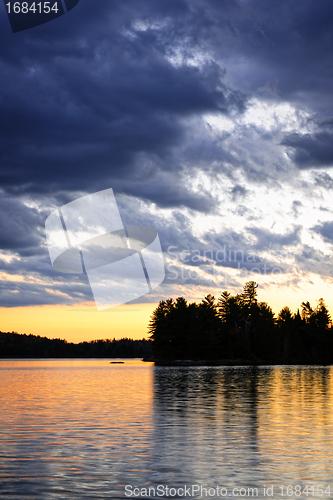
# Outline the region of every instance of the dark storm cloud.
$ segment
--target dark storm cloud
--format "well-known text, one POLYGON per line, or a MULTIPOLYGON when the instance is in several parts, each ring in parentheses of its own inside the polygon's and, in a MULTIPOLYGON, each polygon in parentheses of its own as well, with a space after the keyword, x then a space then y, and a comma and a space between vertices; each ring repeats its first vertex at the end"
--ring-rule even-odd
POLYGON ((43 305, 70 304, 86 301, 92 301, 93 298, 87 287, 85 291, 89 293, 83 293, 82 286, 78 291, 74 287, 66 284, 62 284, 57 286, 41 284, 2 280, 0 283, 0 299, 1 307, 9 307, 30 306, 43 305))
POLYGON ((315 167, 333 166, 333 133, 325 132, 320 132, 314 135, 306 134, 302 135, 295 133, 288 135, 282 140, 281 144, 287 147, 287 153, 289 156, 300 169, 305 169, 315 167))
POLYGON ((153 175, 149 183, 142 183, 138 184, 129 179, 125 186, 119 179, 113 183, 114 190, 117 192, 130 195, 135 191, 137 197, 155 203, 158 207, 163 207, 179 208, 183 206, 195 211, 205 213, 213 211, 217 202, 213 195, 206 190, 202 190, 198 193, 191 190, 189 181, 185 175, 180 175, 177 171, 172 175, 153 175))
MULTIPOLYGON (((170 175, 170 183, 179 181, 174 173, 183 167, 169 153, 180 146, 190 129, 183 119, 207 112, 230 114, 244 112, 248 88, 255 92, 276 82, 276 96, 295 99, 301 91, 310 97, 317 93, 331 95, 333 74, 329 71, 332 51, 331 30, 333 8, 330 2, 282 2, 270 3, 260 0, 241 2, 229 0, 159 1, 101 1, 98 5, 82 0, 77 7, 67 15, 45 25, 13 35, 2 34, 1 46, 6 47, 0 58, 1 133, 0 183, 12 192, 51 192, 55 190, 98 190, 107 183, 113 186, 116 182, 120 192, 151 198, 154 202, 155 184, 151 184, 151 176, 158 179, 161 169, 170 175), (148 172, 141 168, 145 157, 156 158, 148 172), (225 72, 234 84, 236 88, 226 84, 225 72), (201 57, 201 64, 194 65, 188 61, 201 57), (136 179, 129 188, 128 179, 136 179), (240 59, 243 67, 237 69, 240 59)), ((182 198, 179 192, 174 195, 159 193, 161 205, 174 204, 194 206, 196 196, 182 198)), ((192 164, 201 156, 209 164, 208 151, 212 154, 214 144, 208 144, 195 156, 195 142, 186 148, 192 164)), ((237 161, 230 153, 219 154, 220 163, 237 161)), ((212 204, 208 200, 206 209, 198 199, 199 210, 209 210, 212 204)), ((300 164, 303 159, 296 155, 294 160, 300 164)), ((254 171, 253 176, 260 176, 260 172, 254 171)), ((320 155, 314 151, 314 160, 320 155)))
MULTIPOLYGON (((82 190, 95 191, 104 187, 106 182, 117 187, 119 192, 150 198, 163 206, 186 205, 195 208, 195 196, 175 189, 173 194, 160 188, 157 200, 155 183, 149 182, 152 177, 158 179, 161 169, 170 175, 169 183, 177 184, 180 165, 170 155, 170 151, 181 144, 187 127, 181 120, 206 112, 241 112, 245 106, 244 93, 233 90, 224 83, 224 72, 212 59, 197 67, 186 64, 173 65, 166 57, 166 47, 181 41, 182 34, 172 33, 172 17, 189 12, 186 2, 163 2, 157 7, 156 2, 133 3, 101 2, 98 8, 84 2, 76 8, 76 17, 72 13, 41 27, 17 34, 0 61, 2 74, 0 91, 2 99, 0 182, 11 193, 25 192, 42 193, 58 190, 82 190), (141 18, 151 23, 168 20, 166 28, 135 30, 131 24, 141 18), (141 165, 153 156, 155 160, 147 172, 141 165)), ((211 203, 198 196, 198 210, 209 210, 211 203)))
POLYGON ((248 191, 245 187, 238 184, 236 184, 231 190, 231 196, 234 201, 244 199, 247 195, 248 191))
POLYGON ((0 248, 7 251, 10 250, 18 253, 22 255, 36 254, 41 252, 42 239, 44 235, 41 227, 45 217, 35 209, 27 206, 17 199, 10 198, 2 193, 0 199, 0 248))
POLYGON ((323 187, 329 190, 333 189, 333 178, 327 173, 320 173, 319 175, 315 176, 315 183, 319 186, 323 187))
MULTIPOLYGON (((287 101, 301 110, 305 107, 320 116, 316 121, 319 131, 303 136, 298 130, 282 139, 281 147, 287 147, 291 158, 299 168, 330 166, 333 158, 332 140, 333 90, 333 2, 326 0, 321 1, 213 0, 81 0, 76 8, 61 18, 39 27, 16 34, 0 32, 0 182, 3 192, 0 207, 0 249, 22 258, 9 262, 1 261, 0 270, 10 274, 18 274, 25 280, 31 276, 46 284, 6 281, 2 283, 0 305, 54 303, 74 297, 89 300, 89 288, 82 277, 59 275, 53 271, 47 256, 43 225, 54 204, 61 205, 82 194, 112 187, 116 193, 150 202, 157 208, 172 207, 174 212, 169 222, 155 215, 141 213, 142 208, 125 206, 124 217, 130 224, 142 219, 159 230, 164 251, 171 245, 191 251, 212 248, 213 255, 226 244, 232 250, 242 250, 246 256, 253 250, 294 245, 299 242, 299 227, 284 236, 258 228, 247 229, 258 240, 253 246, 233 228, 224 234, 208 234, 200 239, 192 235, 191 218, 196 212, 213 213, 218 209, 218 200, 208 188, 192 186, 193 178, 202 171, 214 181, 217 175, 225 175, 232 184, 228 196, 239 203, 251 190, 241 184, 237 173, 241 169, 250 182, 268 185, 275 162, 268 158, 266 167, 258 150, 256 138, 269 143, 275 140, 272 134, 250 125, 243 126, 244 144, 239 141, 240 129, 236 127, 235 132, 203 132, 201 118, 204 114, 226 116, 234 120, 245 112, 251 97, 273 103, 287 101), (25 196, 49 208, 42 211, 25 202, 25 196), (178 209, 184 207, 190 215, 186 218, 178 209)), ((329 179, 319 174, 317 184, 324 183, 329 179)), ((249 208, 238 206, 239 215, 249 208)))
POLYGON ((18 258, 13 258, 9 262, 0 258, 0 272, 4 273, 1 278, 0 285, 0 303, 2 307, 30 306, 48 304, 56 304, 63 303, 68 304, 87 301, 94 301, 91 290, 86 274, 79 275, 58 273, 52 268, 48 255, 42 256, 37 255, 36 257, 31 256, 18 258))
POLYGON ((284 234, 274 233, 266 229, 256 227, 246 229, 257 238, 257 242, 253 247, 259 250, 267 249, 271 247, 280 246, 286 246, 297 245, 300 241, 300 233, 302 229, 302 226, 296 226, 291 232, 284 234))
POLYGON ((333 222, 329 221, 327 221, 320 224, 318 224, 312 228, 311 229, 315 232, 321 235, 324 240, 325 241, 329 243, 333 243, 333 222))
POLYGON ((304 244, 302 248, 301 252, 295 255, 295 259, 296 263, 301 269, 305 269, 309 273, 321 274, 323 277, 327 278, 328 276, 333 277, 332 261, 331 256, 319 250, 304 244))
POLYGON ((300 213, 300 211, 303 205, 301 201, 297 200, 294 200, 291 207, 294 218, 298 218, 300 213))
POLYGON ((172 222, 154 220, 158 230, 167 264, 166 269, 166 278, 165 283, 184 284, 192 281, 201 286, 207 286, 207 281, 212 279, 211 275, 218 277, 224 275, 229 269, 238 270, 240 276, 245 271, 264 275, 275 274, 278 268, 279 273, 286 273, 290 271, 290 261, 293 257, 289 247, 298 243, 300 227, 295 228, 293 232, 283 235, 270 233, 258 228, 252 228, 251 234, 256 233, 258 241, 254 243, 245 233, 239 233, 230 229, 220 233, 212 231, 204 233, 201 237, 196 237, 189 229, 189 221, 181 213, 179 218, 174 217, 172 222), (271 247, 271 258, 261 257, 261 251, 266 249, 266 245, 271 247), (271 234, 273 243, 267 240, 271 234), (193 268, 193 272, 188 269, 193 268))
POLYGON ((333 5, 330 0, 325 0, 321 2, 296 0, 292 1, 284 0, 277 2, 268 2, 264 0, 249 0, 248 2, 211 0, 196 2, 202 6, 203 21, 198 25, 206 35, 207 44, 210 42, 215 49, 214 54, 216 60, 224 59, 234 81, 240 86, 260 90, 269 97, 279 96, 285 99, 301 102, 307 105, 319 105, 321 112, 329 113, 332 108, 332 59, 333 41, 332 37, 333 5))

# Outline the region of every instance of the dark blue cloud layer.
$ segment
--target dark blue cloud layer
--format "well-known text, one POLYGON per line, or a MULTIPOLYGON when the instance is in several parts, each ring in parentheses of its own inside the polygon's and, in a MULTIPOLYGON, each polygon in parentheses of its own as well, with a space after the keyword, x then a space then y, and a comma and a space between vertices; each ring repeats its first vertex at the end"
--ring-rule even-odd
MULTIPOLYGON (((208 235, 200 242, 192 236, 190 220, 181 220, 182 214, 176 210, 186 207, 190 213, 216 213, 218 206, 217 196, 202 186, 195 190, 190 181, 201 170, 213 180, 223 172, 232 184, 229 196, 237 203, 246 201, 251 189, 241 184, 235 172, 239 170, 248 178, 260 183, 268 183, 269 174, 240 159, 237 149, 237 138, 226 132, 215 138, 200 133, 201 117, 207 113, 238 119, 246 110, 251 97, 271 102, 289 102, 297 109, 307 108, 316 118, 317 131, 307 135, 296 130, 283 138, 279 147, 286 148, 292 162, 298 169, 330 167, 333 159, 331 118, 333 114, 333 3, 328 0, 321 1, 211 0, 80 0, 79 4, 69 13, 47 24, 20 33, 0 32, 0 188, 0 250, 20 256, 19 261, 1 262, 4 272, 43 279, 60 294, 46 291, 43 299, 42 285, 18 285, 20 292, 15 294, 12 282, 2 283, 1 304, 56 303, 65 288, 69 297, 90 297, 84 279, 75 276, 62 290, 61 279, 49 267, 43 227, 45 218, 53 206, 67 203, 80 192, 94 192, 109 186, 119 193, 175 210, 172 224, 146 215, 144 220, 162 231, 164 251, 170 244, 192 250, 210 245, 216 252, 226 241, 234 249, 247 247, 242 236, 233 231, 224 235, 208 235), (28 198, 48 207, 41 210, 26 202, 28 198)), ((276 235, 253 226, 249 231, 257 239, 253 247, 259 251, 270 246, 286 247, 300 244, 300 229, 296 226, 286 235, 276 235)), ((326 174, 318 174, 317 184, 332 188, 332 179, 326 174)), ((329 240, 330 226, 318 226, 315 230, 329 240)), ((258 130, 264 141, 272 139, 258 130)), ((300 205, 294 204, 295 215, 300 205)))
MULTIPOLYGON (((1 46, 6 47, 0 58, 1 139, 0 176, 1 185, 11 191, 39 192, 77 189, 96 190, 106 183, 117 183, 121 191, 136 195, 141 183, 149 184, 152 176, 158 176, 160 169, 171 173, 182 166, 171 156, 172 149, 180 145, 188 129, 183 118, 197 116, 205 112, 241 113, 246 105, 248 91, 255 92, 268 85, 275 86, 277 95, 285 99, 304 101, 321 111, 321 101, 325 100, 326 112, 332 108, 332 31, 333 7, 331 2, 283 2, 271 3, 260 0, 243 3, 235 1, 165 1, 102 1, 97 4, 82 0, 71 13, 43 26, 13 35, 2 34, 1 46), (147 171, 138 166, 137 155, 142 154, 156 157, 156 166, 147 171), (195 67, 187 62, 202 51, 203 63, 195 67), (125 180, 140 177, 129 190, 125 180), (226 84, 224 68, 236 87, 226 84), (236 69, 239 59, 243 59, 243 69, 236 69), (169 62, 179 54, 177 65, 169 62)), ((295 150, 294 162, 301 167, 314 163, 327 165, 332 155, 327 134, 314 137, 291 136, 283 142, 295 150)), ((144 195, 152 198, 154 189, 147 187, 144 195)), ((188 202, 177 196, 178 204, 188 202)), ((160 193, 159 198, 162 204, 167 202, 160 193)))

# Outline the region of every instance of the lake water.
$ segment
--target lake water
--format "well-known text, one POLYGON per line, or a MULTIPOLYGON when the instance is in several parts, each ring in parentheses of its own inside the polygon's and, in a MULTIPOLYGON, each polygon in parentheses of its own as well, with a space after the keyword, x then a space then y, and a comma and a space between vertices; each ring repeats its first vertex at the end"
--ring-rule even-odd
POLYGON ((0 498, 22 500, 144 498, 145 487, 151 498, 162 498, 167 492, 170 498, 219 498, 223 497, 264 498, 296 498, 333 498, 333 367, 158 367, 136 360, 125 360, 125 364, 110 364, 110 360, 1 360, 0 368, 0 498))

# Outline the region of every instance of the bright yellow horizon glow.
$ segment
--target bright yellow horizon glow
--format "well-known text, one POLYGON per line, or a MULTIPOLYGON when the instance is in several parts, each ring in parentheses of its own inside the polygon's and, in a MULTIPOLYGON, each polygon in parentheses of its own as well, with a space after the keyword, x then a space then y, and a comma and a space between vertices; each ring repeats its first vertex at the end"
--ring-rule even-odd
MULTIPOLYGON (((37 335, 44 337, 65 339, 70 342, 76 343, 100 339, 119 339, 125 337, 135 339, 148 338, 148 323, 153 310, 157 307, 157 303, 151 303, 123 305, 98 312, 94 303, 70 305, 53 305, 7 308, 0 308, 1 319, 0 331, 7 332, 15 331, 21 334, 25 333, 37 335)), ((297 285, 292 283, 293 275, 267 276, 253 275, 243 278, 243 285, 247 281, 255 281, 259 284, 258 293, 258 300, 269 303, 276 315, 284 306, 288 306, 294 314, 304 301, 309 301, 312 307, 316 307, 318 298, 323 298, 333 317, 333 284, 331 278, 323 279, 319 275, 309 274, 298 280, 297 285)), ((189 302, 199 302, 209 293, 213 294, 217 299, 224 289, 234 294, 241 293, 242 287, 237 288, 226 285, 218 289, 199 286, 191 288, 179 286, 175 288, 172 297, 184 296, 189 302)), ((228 269, 231 275, 237 271, 228 269)))
POLYGON ((0 308, 1 321, 0 328, 1 332, 9 332, 14 331, 21 334, 31 334, 43 337, 64 339, 70 342, 78 343, 84 341, 89 341, 99 339, 118 339, 126 337, 134 339, 148 338, 148 332, 147 328, 150 317, 157 304, 143 304, 123 305, 106 310, 98 312, 94 304, 77 304, 72 306, 64 305, 53 305, 7 308, 0 308))

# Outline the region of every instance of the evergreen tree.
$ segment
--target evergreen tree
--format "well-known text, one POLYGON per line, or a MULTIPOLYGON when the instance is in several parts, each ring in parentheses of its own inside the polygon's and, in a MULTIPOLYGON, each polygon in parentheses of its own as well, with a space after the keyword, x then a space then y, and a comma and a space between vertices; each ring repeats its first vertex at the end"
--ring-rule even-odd
POLYGON ((200 325, 201 335, 200 352, 197 353, 198 358, 209 359, 216 357, 221 350, 220 333, 221 322, 219 317, 217 308, 215 302, 215 297, 210 294, 208 294, 199 305, 197 310, 198 318, 198 325, 200 325))
POLYGON ((183 297, 161 301, 153 313, 149 326, 149 330, 156 356, 165 359, 242 359, 263 360, 269 362, 333 362, 333 331, 331 317, 323 299, 318 300, 317 307, 313 310, 309 302, 303 302, 300 309, 293 315, 288 306, 282 309, 275 320, 274 313, 266 302, 258 302, 257 295, 258 284, 252 280, 245 284, 241 294, 232 295, 227 291, 223 291, 216 304, 214 296, 209 294, 198 304, 194 303, 188 304, 183 297))
POLYGON ((260 302, 256 304, 255 317, 254 321, 255 323, 255 334, 253 339, 252 350, 253 354, 258 358, 265 359, 273 361, 278 358, 278 339, 276 334, 275 321, 275 316, 270 306, 265 302, 260 302))
POLYGON ((257 338, 256 325, 260 312, 258 305, 257 298, 257 291, 258 285, 255 281, 250 281, 245 283, 242 294, 242 312, 243 316, 244 328, 246 338, 249 345, 249 349, 254 353, 256 352, 256 344, 258 343, 257 338))
POLYGON ((285 306, 279 313, 277 319, 277 324, 280 334, 280 339, 279 352, 281 360, 285 362, 289 360, 291 355, 291 335, 293 324, 293 316, 291 311, 289 307, 285 306))
POLYGON ((327 330, 330 326, 332 322, 331 317, 327 308, 325 304, 325 302, 323 298, 319 298, 317 306, 313 313, 316 326, 321 330, 327 330))
POLYGON ((306 302, 302 302, 301 306, 302 308, 301 314, 301 318, 305 323, 310 324, 313 313, 314 312, 309 302, 308 301, 306 302))

